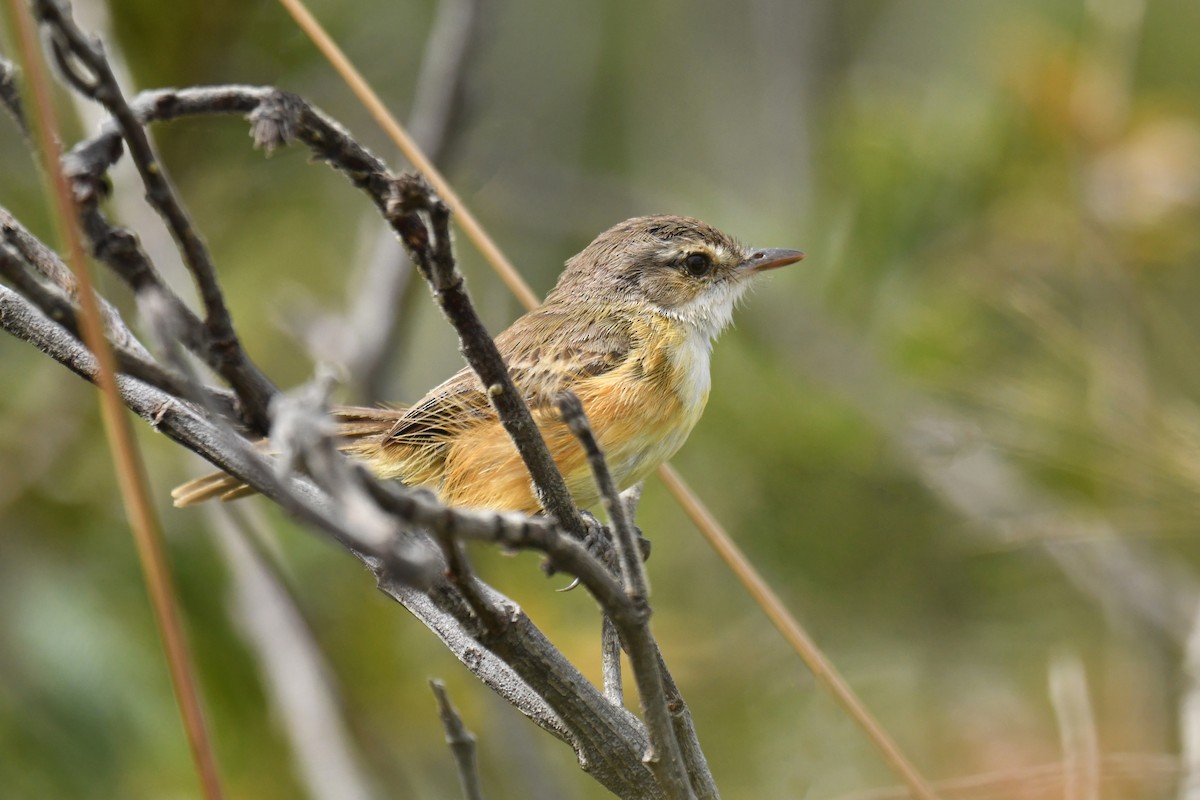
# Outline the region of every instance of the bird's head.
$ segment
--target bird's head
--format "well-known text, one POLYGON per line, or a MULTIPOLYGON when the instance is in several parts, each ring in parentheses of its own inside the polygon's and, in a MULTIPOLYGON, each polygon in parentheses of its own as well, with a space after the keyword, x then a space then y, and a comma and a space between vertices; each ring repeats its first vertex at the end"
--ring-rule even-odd
POLYGON ((713 336, 729 323, 735 303, 750 285, 750 279, 758 273, 800 261, 805 255, 797 250, 747 248, 726 234, 701 221, 689 217, 660 215, 632 218, 605 231, 569 262, 550 299, 644 308, 688 324, 713 336))

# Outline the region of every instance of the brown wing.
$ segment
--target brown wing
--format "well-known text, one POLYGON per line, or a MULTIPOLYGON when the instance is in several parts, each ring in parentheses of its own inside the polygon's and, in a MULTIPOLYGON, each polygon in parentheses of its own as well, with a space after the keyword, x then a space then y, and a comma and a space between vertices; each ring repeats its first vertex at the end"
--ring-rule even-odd
MULTIPOLYGON (((342 449, 370 463, 382 478, 398 477, 411 484, 435 487, 442 482, 445 457, 456 435, 483 423, 496 422, 495 414, 475 374, 466 367, 408 409, 348 407, 334 408, 342 449)), ((611 317, 602 323, 591 322, 579 313, 550 304, 522 317, 495 340, 518 386, 537 417, 545 417, 556 394, 589 377, 600 375, 621 366, 632 348, 632 327, 627 320, 611 317)), ((231 499, 253 492, 234 477, 219 472, 182 485, 171 493, 177 506, 189 505, 216 497, 231 499)))
MULTIPOLYGON (((601 374, 619 366, 631 350, 631 325, 623 318, 611 318, 599 323, 581 317, 578 311, 549 305, 524 315, 497 337, 496 343, 509 368, 517 387, 534 411, 552 405, 554 396, 584 378, 601 374)), ((464 430, 495 418, 495 414, 476 375, 470 368, 464 368, 408 409, 385 436, 380 444, 422 447, 439 446, 464 430)))

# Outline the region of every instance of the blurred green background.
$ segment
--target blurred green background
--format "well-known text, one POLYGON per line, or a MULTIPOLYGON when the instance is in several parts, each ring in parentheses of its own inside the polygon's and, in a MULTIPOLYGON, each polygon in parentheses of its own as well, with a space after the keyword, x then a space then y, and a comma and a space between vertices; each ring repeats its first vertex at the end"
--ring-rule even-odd
MULTIPOLYGON (((767 277, 715 349, 710 407, 676 463, 916 763, 933 779, 993 776, 986 797, 1062 798, 1063 739, 1096 737, 1106 798, 1176 797, 1199 669, 1186 652, 1200 598, 1196 514, 1200 501, 1200 8, 1194 0, 1012 0, 1008 2, 508 0, 488 4, 453 143, 443 160, 458 190, 540 294, 551 287, 563 261, 610 224, 643 212, 693 214, 756 245, 805 249, 807 261, 767 277)), ((198 791, 90 388, 21 342, 0 336, 0 794, 7 798, 194 798, 198 791)), ((357 563, 255 500, 241 510, 275 553, 326 662, 353 761, 377 798, 455 798, 458 789, 426 677, 441 676, 479 740, 484 783, 492 798, 599 798, 607 793, 575 768, 571 753, 479 687, 427 631, 380 593, 357 563)), ((649 482, 638 520, 650 539, 655 630, 693 714, 718 784, 727 798, 837 798, 897 783, 859 732, 812 679, 656 481, 649 482)), ((367 200, 297 147, 263 159, 237 119, 191 121, 155 130, 165 161, 213 250, 241 333, 256 361, 285 388, 312 375, 312 347, 296 334, 349 307, 356 273, 381 225, 367 200)), ((139 425, 230 797, 290 799, 313 791, 254 647, 233 566, 243 559, 202 510, 171 510, 167 491, 204 465, 139 425)), ((276 85, 304 94, 399 167, 385 139, 275 2, 113 0, 109 26, 138 88, 231 82, 276 85)), ((434 3, 314 0, 312 8, 402 118, 409 110, 434 3)), ((515 599, 588 675, 599 678, 597 613, 584 591, 558 595, 531 558, 478 551, 479 571, 515 599)), ((389 397, 408 402, 461 365, 452 333, 417 286, 389 381, 389 397)), ((10 121, 0 122, 0 201, 44 236, 52 236, 38 176, 10 121)), ((458 247, 470 288, 495 331, 520 311, 465 239, 458 247)), ((112 296, 137 316, 127 295, 109 279, 112 296)))

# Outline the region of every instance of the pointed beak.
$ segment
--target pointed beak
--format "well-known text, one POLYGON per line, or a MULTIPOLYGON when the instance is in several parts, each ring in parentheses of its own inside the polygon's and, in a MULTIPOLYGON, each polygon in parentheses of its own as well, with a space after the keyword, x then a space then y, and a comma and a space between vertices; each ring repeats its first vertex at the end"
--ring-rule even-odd
POLYGON ((801 251, 786 249, 759 249, 752 250, 748 258, 739 265, 739 271, 754 272, 760 272, 777 268, 798 262, 804 258, 805 254, 801 251))

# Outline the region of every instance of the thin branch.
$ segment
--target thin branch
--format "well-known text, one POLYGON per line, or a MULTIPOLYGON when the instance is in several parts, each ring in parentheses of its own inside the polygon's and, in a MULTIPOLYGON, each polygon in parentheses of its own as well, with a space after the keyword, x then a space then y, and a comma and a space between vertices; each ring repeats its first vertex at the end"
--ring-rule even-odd
MULTIPOLYGON (((372 253, 359 259, 362 264, 350 309, 338 322, 347 349, 341 355, 361 401, 369 404, 386 400, 387 383, 396 368, 395 349, 402 326, 402 308, 412 294, 412 265, 390 230, 379 228, 373 239, 372 253)), ((439 0, 435 20, 426 43, 409 122, 415 139, 433 162, 441 162, 444 153, 451 152, 464 127, 457 122, 463 115, 466 79, 479 48, 479 35, 484 29, 482 0, 439 0)))
POLYGON ((215 753, 207 728, 188 644, 179 618, 178 605, 161 532, 150 497, 145 471, 119 390, 116 363, 105 332, 105 321, 93 285, 67 182, 60 170, 60 133, 50 94, 49 82, 37 53, 36 34, 32 18, 21 0, 11 0, 12 13, 17 22, 20 45, 32 91, 37 127, 38 149, 44 171, 51 184, 56 217, 66 241, 71 266, 80 289, 82 335, 95 356, 97 382, 101 390, 101 407, 119 484, 168 663, 168 667, 193 758, 205 797, 216 800, 223 796, 215 753))
POLYGON ((501 609, 495 605, 483 590, 472 569, 462 541, 448 534, 440 533, 437 538, 447 564, 446 576, 457 589, 484 629, 484 637, 488 639, 495 638, 502 632, 507 620, 501 609))
POLYGON ((605 614, 602 618, 601 643, 602 681, 604 695, 612 703, 617 706, 624 706, 624 697, 621 659, 622 652, 619 634, 610 617, 605 614))
POLYGON ((581 401, 573 393, 565 392, 555 399, 558 410, 569 429, 582 445, 611 525, 613 529, 620 574, 626 594, 634 604, 647 604, 649 597, 648 583, 642 556, 637 543, 637 536, 627 508, 620 495, 609 471, 602 451, 591 428, 581 401))
POLYGON ((637 548, 634 531, 581 403, 574 394, 567 392, 556 398, 557 407, 565 423, 583 446, 615 534, 619 571, 629 608, 604 608, 619 632, 627 650, 653 749, 646 757, 671 797, 695 797, 685 766, 667 705, 662 675, 659 668, 660 655, 649 628, 650 607, 648 603, 648 588, 641 555, 637 548))
POLYGON ((456 762, 457 771, 465 800, 483 800, 484 797, 478 771, 476 756, 476 738, 466 727, 450 700, 443 681, 431 679, 430 684, 435 696, 447 741, 456 762))
POLYGON ((439 305, 459 334, 461 352, 478 376, 490 401, 529 471, 542 507, 575 535, 582 538, 586 535, 585 525, 539 431, 496 346, 469 300, 463 278, 454 260, 449 225, 450 209, 420 176, 408 174, 398 177, 394 187, 395 195, 386 212, 389 220, 399 233, 415 264, 429 283, 439 305))
MULTIPOLYGON (((73 307, 78 305, 80 289, 74 274, 56 253, 28 231, 9 211, 0 206, 0 245, 19 257, 22 263, 40 277, 39 281, 54 287, 73 307)), ((97 293, 92 293, 99 306, 107 336, 114 345, 148 359, 150 354, 136 337, 126 328, 119 312, 114 306, 97 293)))
POLYGON ((719 794, 711 770, 701 747, 690 711, 671 675, 661 654, 656 652, 660 673, 662 678, 667 709, 670 713, 676 740, 679 744, 686 769, 692 781, 692 787, 699 800, 717 800, 719 794))
MULTIPOLYGON (((716 785, 700 744, 690 712, 660 652, 657 652, 658 669, 662 677, 665 701, 688 775, 691 777, 693 789, 701 800, 715 800, 719 795, 716 785)), ((635 519, 644 484, 639 482, 621 494, 620 499, 630 523, 635 519)), ((607 658, 614 658, 618 663, 616 672, 619 679, 619 647, 613 655, 608 654, 608 633, 612 622, 606 617, 607 626, 604 631, 604 665, 607 666, 607 658)), ((650 540, 639 537, 637 544, 644 560, 650 554, 650 540)), ((624 702, 617 691, 618 703, 624 702)), ((633 528, 634 533, 640 534, 637 529, 633 528)))
POLYGON ((39 22, 48 28, 52 48, 63 74, 77 91, 101 104, 112 115, 145 187, 147 200, 163 219, 175 240, 196 283, 205 309, 204 325, 212 350, 219 355, 221 373, 237 393, 249 419, 260 427, 267 423, 267 406, 276 389, 249 360, 237 336, 220 288, 211 256, 167 176, 166 171, 156 155, 141 121, 124 96, 99 42, 85 35, 71 17, 68 5, 60 0, 34 0, 33 7, 39 22))

